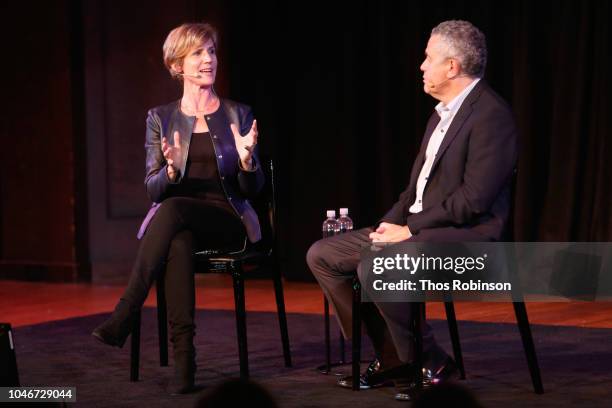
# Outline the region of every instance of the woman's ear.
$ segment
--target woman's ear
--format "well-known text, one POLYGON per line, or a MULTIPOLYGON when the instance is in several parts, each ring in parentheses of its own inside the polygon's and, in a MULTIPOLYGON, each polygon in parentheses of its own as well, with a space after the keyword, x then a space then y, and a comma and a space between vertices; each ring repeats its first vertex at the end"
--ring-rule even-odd
POLYGON ((179 64, 175 62, 176 63, 171 64, 171 69, 176 73, 182 73, 183 71, 182 66, 179 64))

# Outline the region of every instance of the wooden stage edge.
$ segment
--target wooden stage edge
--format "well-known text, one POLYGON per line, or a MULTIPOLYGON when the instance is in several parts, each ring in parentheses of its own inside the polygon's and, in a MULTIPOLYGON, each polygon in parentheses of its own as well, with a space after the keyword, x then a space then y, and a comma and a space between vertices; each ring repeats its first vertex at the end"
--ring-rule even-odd
MULTIPOLYGON (((0 280, 0 321, 11 323, 13 327, 18 327, 107 312, 111 311, 123 291, 123 286, 74 283, 52 283, 0 280)), ((612 328, 612 302, 529 302, 527 306, 530 322, 534 324, 591 328, 612 328)), ((196 308, 201 309, 233 310, 234 306, 231 278, 227 275, 219 274, 196 275, 196 308)), ((514 312, 511 303, 475 302, 455 302, 457 320, 469 321, 515 323, 514 312)), ((317 283, 284 282, 286 309, 290 313, 322 314, 322 293, 317 283)), ((257 311, 274 312, 276 308, 272 282, 268 280, 247 280, 245 284, 247 311, 257 311)), ((427 309, 428 319, 445 319, 443 303, 428 303, 427 309)), ((152 290, 145 304, 153 307, 156 301, 152 290)))

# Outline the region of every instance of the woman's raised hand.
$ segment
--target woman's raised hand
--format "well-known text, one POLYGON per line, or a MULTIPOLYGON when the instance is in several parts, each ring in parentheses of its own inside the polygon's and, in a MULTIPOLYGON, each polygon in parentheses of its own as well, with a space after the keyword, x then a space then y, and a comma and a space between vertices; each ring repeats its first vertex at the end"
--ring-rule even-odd
POLYGON ((161 149, 164 157, 167 163, 167 168, 168 178, 173 181, 176 177, 177 170, 176 166, 179 162, 182 156, 181 149, 179 132, 175 131, 173 135, 174 141, 174 145, 170 145, 165 137, 162 138, 162 142, 161 149))
POLYGON ((254 149, 257 143, 258 136, 257 123, 254 119, 253 123, 248 133, 244 136, 241 135, 237 127, 233 124, 230 125, 234 138, 237 151, 240 157, 242 167, 246 170, 252 170, 252 157, 254 149))

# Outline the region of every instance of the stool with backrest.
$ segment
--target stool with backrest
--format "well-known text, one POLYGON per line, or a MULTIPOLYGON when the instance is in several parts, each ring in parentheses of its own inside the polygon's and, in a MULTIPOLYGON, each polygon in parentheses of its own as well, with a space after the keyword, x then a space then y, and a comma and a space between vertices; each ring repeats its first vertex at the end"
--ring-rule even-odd
MULTIPOLYGON (((518 279, 518 273, 514 246, 510 245, 507 250, 506 256, 508 261, 509 275, 513 289, 512 294, 512 301, 516 319, 522 342, 535 394, 542 394, 544 391, 538 362, 530 325, 524 300, 520 289, 520 285, 518 279)), ((417 367, 422 367, 423 362, 422 355, 422 334, 420 330, 421 319, 425 318, 425 304, 416 302, 411 304, 413 311, 412 315, 414 319, 411 326, 415 335, 415 363, 417 367)), ((513 175, 511 190, 511 202, 510 215, 505 227, 502 237, 504 242, 514 242, 514 232, 513 228, 514 216, 514 201, 516 186, 516 180, 517 172, 515 168, 513 175)), ((417 369, 418 376, 417 380, 422 380, 422 370, 417 369)), ((459 341, 458 332, 455 328, 456 343, 459 347, 459 341)), ((445 306, 452 306, 454 302, 445 302, 445 306)), ((463 371, 461 362, 460 368, 462 371, 462 378, 466 378, 463 371)), ((417 381, 417 384, 422 385, 422 381, 417 381)), ((455 348, 455 340, 453 340, 453 348, 455 348)))
MULTIPOLYGON (((543 394, 543 388, 540 371, 526 308, 522 295, 519 291, 513 291, 512 296, 515 314, 535 394, 543 394)), ((425 302, 413 302, 408 304, 412 309, 413 319, 411 325, 414 334, 415 350, 415 362, 416 384, 422 387, 423 374, 422 370, 423 364, 421 323, 425 316, 425 302)), ((360 295, 360 285, 355 276, 353 287, 353 355, 352 372, 353 378, 358 378, 360 372, 361 322, 359 313, 361 300, 360 295)), ((461 379, 465 379, 465 373, 456 318, 454 304, 451 300, 444 302, 453 350, 456 362, 460 372, 461 379)), ((514 242, 513 226, 514 194, 516 182, 516 169, 513 175, 511 194, 511 203, 510 216, 507 222, 503 236, 505 242, 514 242)), ((512 245, 507 255, 509 260, 510 276, 513 280, 512 285, 514 289, 519 287, 518 281, 516 259, 512 245)), ((359 381, 353 381, 353 390, 359 390, 359 381)))
MULTIPOLYGON (((267 269, 271 272, 273 280, 285 367, 292 366, 285 308, 283 288, 277 249, 276 222, 276 204, 273 161, 263 161, 266 178, 266 184, 263 191, 256 200, 250 200, 258 215, 263 237, 261 241, 254 245, 247 245, 246 241, 243 249, 236 252, 224 252, 214 249, 207 249, 194 254, 198 266, 197 271, 201 273, 212 272, 223 272, 231 274, 233 282, 237 335, 240 366, 240 378, 249 378, 249 372, 244 283, 244 277, 254 269, 245 274, 245 266, 267 269)), ((156 284, 158 328, 160 361, 161 366, 168 366, 168 349, 166 304, 163 280, 158 280, 156 284)), ((139 377, 140 343, 140 311, 134 320, 131 341, 131 364, 130 377, 131 381, 137 381, 139 377)))

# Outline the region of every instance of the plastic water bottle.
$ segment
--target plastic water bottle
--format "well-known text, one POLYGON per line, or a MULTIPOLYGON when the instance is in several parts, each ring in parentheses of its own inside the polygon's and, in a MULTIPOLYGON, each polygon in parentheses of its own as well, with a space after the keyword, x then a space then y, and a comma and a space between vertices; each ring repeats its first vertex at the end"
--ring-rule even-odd
POLYGON ((332 236, 340 232, 340 227, 339 223, 336 219, 336 214, 335 210, 327 210, 326 215, 327 217, 322 226, 322 234, 323 238, 332 236))
POLYGON ((339 212, 340 216, 338 219, 340 233, 344 233, 353 230, 353 223, 352 219, 348 216, 348 208, 340 208, 339 212))

